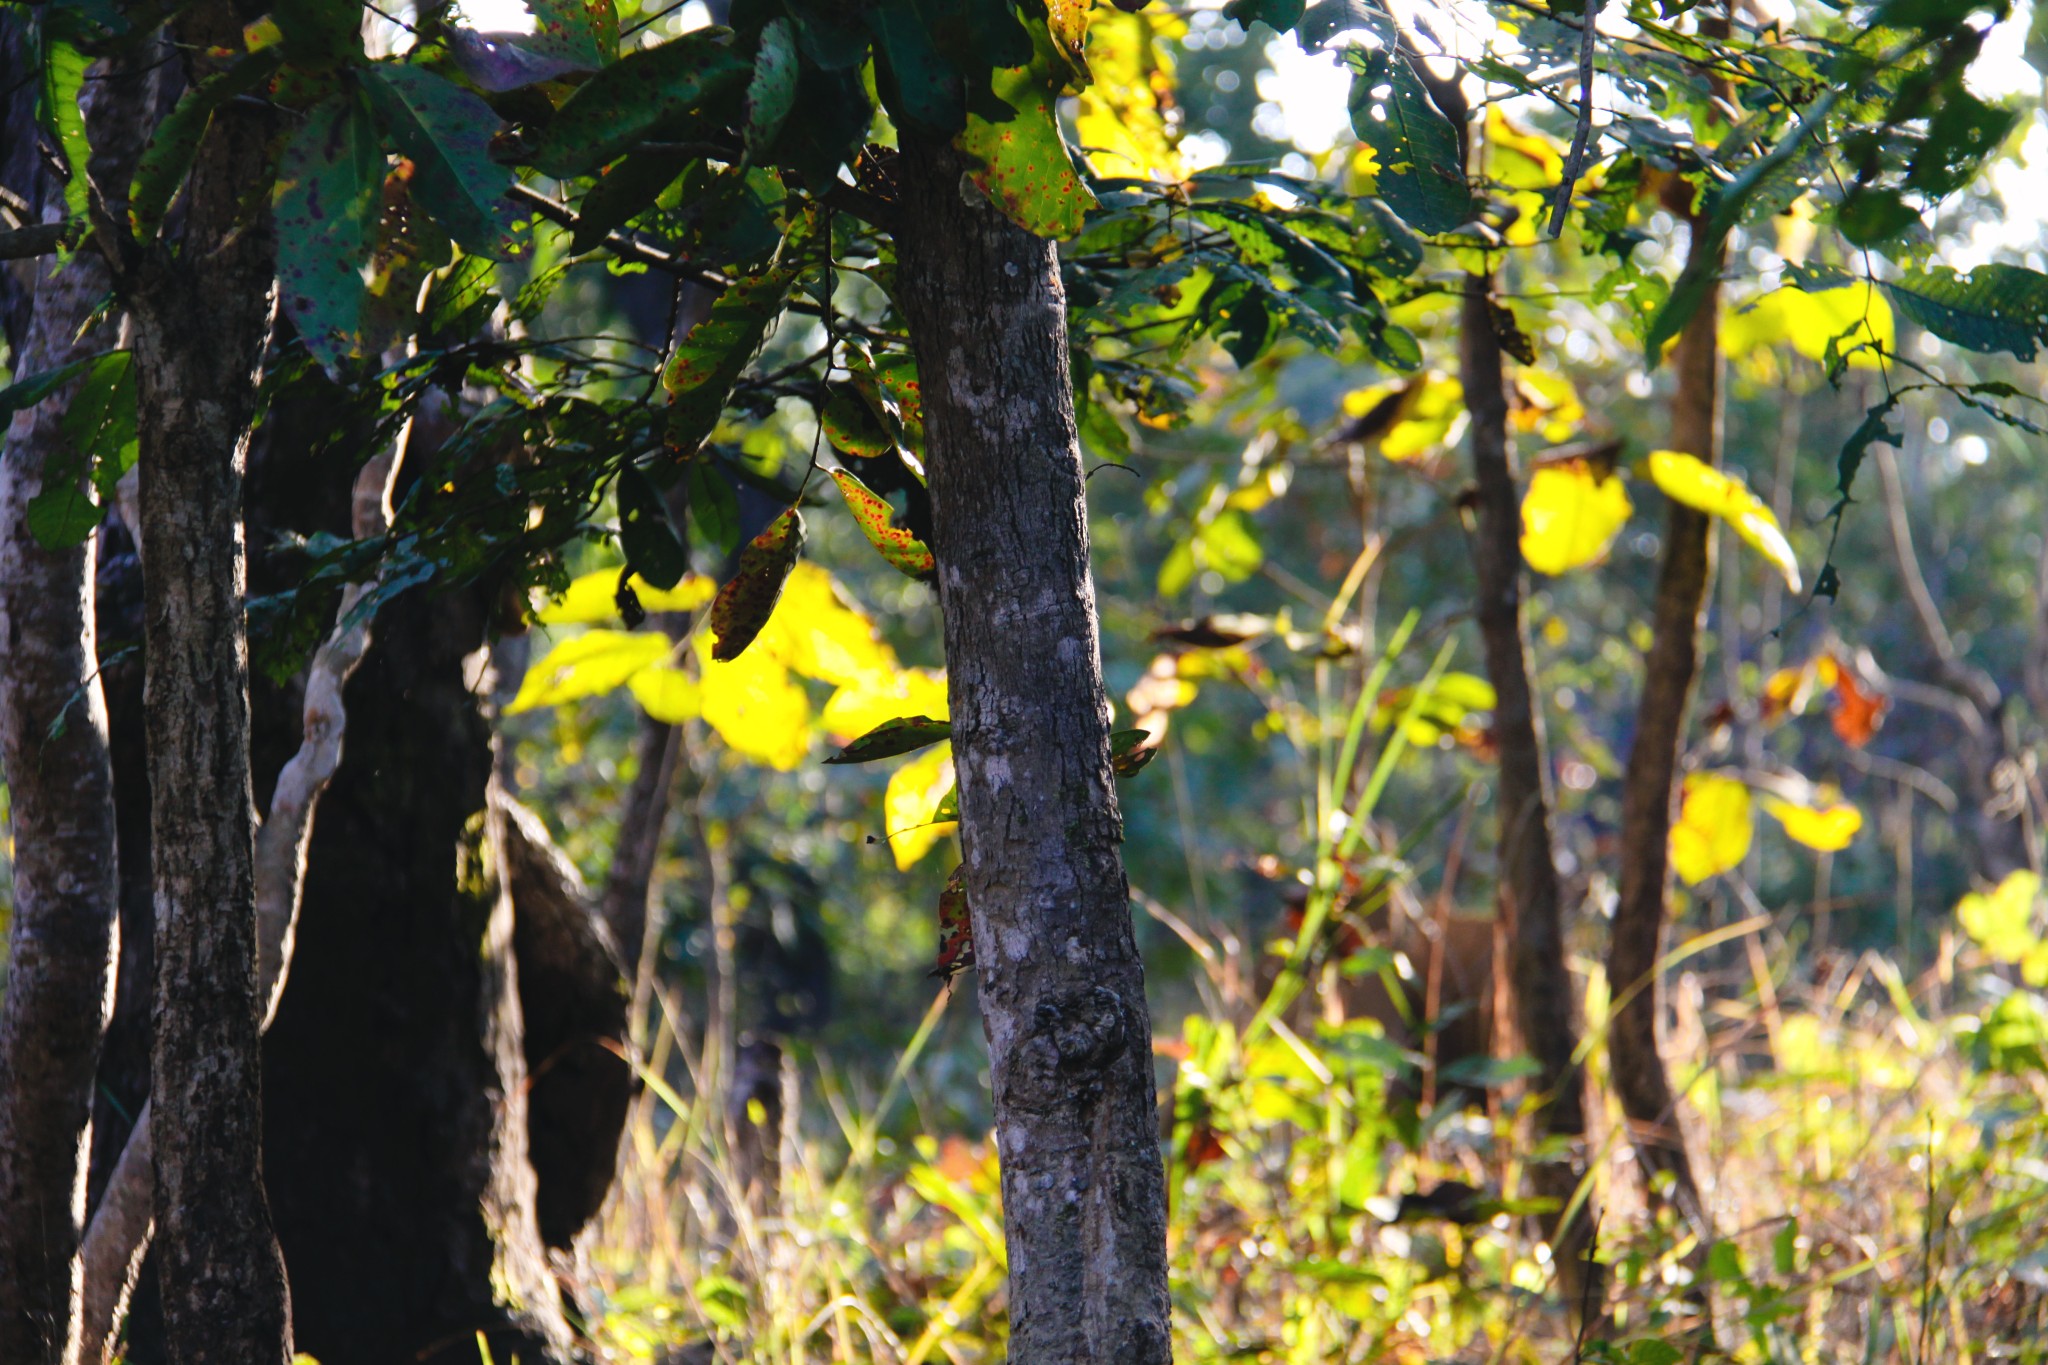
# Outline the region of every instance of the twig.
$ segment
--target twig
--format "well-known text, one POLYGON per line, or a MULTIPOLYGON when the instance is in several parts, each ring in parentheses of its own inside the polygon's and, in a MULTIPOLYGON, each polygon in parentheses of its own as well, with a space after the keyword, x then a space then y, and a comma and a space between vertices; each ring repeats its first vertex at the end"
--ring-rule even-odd
POLYGON ((1582 13, 1578 72, 1579 102, 1574 134, 1561 179, 1551 206, 1548 234, 1553 240, 1560 237, 1577 183, 1583 173, 1590 139, 1593 109, 1593 84, 1598 15, 1604 0, 1585 0, 1582 13))
POLYGON ((0 260, 17 260, 34 258, 52 254, 76 242, 78 225, 68 221, 38 224, 0 232, 0 260))

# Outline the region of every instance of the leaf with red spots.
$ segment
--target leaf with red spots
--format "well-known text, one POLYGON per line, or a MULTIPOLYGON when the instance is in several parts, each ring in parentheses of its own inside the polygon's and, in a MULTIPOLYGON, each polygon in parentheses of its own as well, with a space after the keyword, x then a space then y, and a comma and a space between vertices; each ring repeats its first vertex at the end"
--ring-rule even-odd
POLYGON ((975 966, 971 913, 964 884, 964 863, 954 869, 947 881, 938 902, 939 946, 935 964, 929 976, 950 983, 954 976, 975 966))
POLYGON ((387 62, 366 67, 364 86, 389 138, 416 165, 411 187, 415 200, 466 250, 499 258, 517 254, 511 234, 513 211, 507 196, 513 173, 490 156, 490 142, 500 128, 500 119, 480 97, 421 67, 387 62))
POLYGON ((836 754, 822 761, 827 764, 857 764, 905 754, 951 739, 951 722, 919 715, 888 720, 851 742, 836 754))
POLYGON ((908 530, 893 524, 893 507, 854 475, 843 469, 830 470, 860 528, 885 560, 900 571, 914 578, 924 578, 934 570, 934 557, 929 548, 908 530))
POLYGON ((1076 172, 1055 112, 1066 67, 1045 34, 1038 56, 1030 65, 994 70, 991 83, 994 96, 1014 111, 1012 118, 995 123, 973 112, 955 143, 977 164, 970 177, 1000 211, 1021 227, 1042 237, 1064 239, 1077 235, 1096 198, 1076 172))
POLYGON ((620 26, 613 0, 526 0, 526 6, 535 18, 535 29, 526 45, 538 53, 577 64, 583 70, 596 70, 615 60, 620 26))
POLYGON ((129 196, 130 225, 137 238, 146 242, 155 237, 170 204, 184 180, 214 112, 229 100, 250 92, 266 82, 282 63, 282 51, 266 48, 242 58, 232 66, 187 90, 156 128, 137 161, 129 196))
POLYGON ((821 415, 826 436, 835 450, 845 455, 863 459, 878 458, 894 450, 896 442, 888 426, 858 382, 837 381, 830 386, 830 395, 821 415))
POLYGON ((709 623, 715 637, 713 660, 727 663, 741 654, 753 642, 774 611, 786 581, 801 552, 805 533, 800 511, 792 506, 741 550, 736 575, 722 587, 711 606, 709 623))
POLYGON ((802 266, 802 244, 808 239, 809 218, 792 227, 778 262, 762 274, 736 282, 721 294, 707 315, 680 340, 662 380, 669 395, 666 442, 672 453, 683 460, 693 458, 715 427, 736 382, 760 346, 802 266))
POLYGON ((592 76, 556 113, 533 156, 533 165, 549 175, 564 178, 592 173, 642 141, 658 127, 702 109, 706 104, 738 88, 752 73, 752 65, 731 50, 726 29, 696 30, 651 49, 632 53, 592 76))
POLYGON ((745 98, 744 140, 750 160, 760 162, 778 136, 796 103, 800 58, 789 18, 776 18, 763 27, 745 98))
POLYGON ((274 192, 280 306, 310 351, 332 375, 360 350, 364 282, 360 273, 370 254, 379 217, 385 162, 370 111, 359 93, 351 90, 314 106, 280 154, 274 192))

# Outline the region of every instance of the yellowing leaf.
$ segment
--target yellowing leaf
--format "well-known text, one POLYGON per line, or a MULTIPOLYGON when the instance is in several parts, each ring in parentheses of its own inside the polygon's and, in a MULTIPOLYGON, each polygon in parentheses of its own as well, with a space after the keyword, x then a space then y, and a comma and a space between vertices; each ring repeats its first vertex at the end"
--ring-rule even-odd
POLYGON ((716 641, 714 656, 722 661, 734 659, 747 650, 770 619, 801 552, 806 532, 801 512, 791 506, 742 549, 734 575, 721 589, 711 605, 710 626, 716 641))
POLYGON ((1079 95, 1076 125, 1077 140, 1094 172, 1103 177, 1129 177, 1178 183, 1183 170, 1168 115, 1173 106, 1174 77, 1170 42, 1186 31, 1185 19, 1097 9, 1090 29, 1087 61, 1096 78, 1079 95))
MULTIPOLYGON (((534 619, 543 624, 592 624, 616 620, 619 616, 617 604, 618 569, 613 568, 582 575, 573 580, 561 598, 536 613, 534 619)), ((629 582, 643 609, 650 612, 683 612, 700 610, 712 597, 717 587, 708 577, 690 574, 670 590, 655 589, 636 574, 629 582)))
POLYGON ((517 695, 506 709, 508 715, 611 691, 642 670, 667 657, 673 645, 665 635, 608 630, 592 630, 559 643, 528 670, 517 695))
POLYGON ((912 577, 929 576, 934 568, 934 557, 930 549, 910 531, 894 523, 894 509, 887 501, 870 490, 857 476, 845 469, 831 469, 829 473, 839 488, 856 521, 873 546, 891 566, 912 577))
POLYGON ((1996 962, 2017 962, 2026 957, 2039 943, 2032 927, 2034 908, 2042 885, 2039 875, 2023 869, 2010 874, 1991 892, 1966 894, 1957 904, 1956 915, 1965 932, 1996 962))
POLYGON ((1556 575, 1603 560, 1633 510, 1621 477, 1610 472, 1604 478, 1585 460, 1570 460, 1538 466, 1532 474, 1522 505, 1521 552, 1526 563, 1541 574, 1556 575))
POLYGON ((1646 463, 1652 479, 1670 498, 1728 522, 1741 537, 1781 570, 1791 591, 1801 591, 1802 581, 1795 554, 1772 512, 1745 485, 1689 454, 1664 449, 1650 452, 1646 463))
POLYGON ((1811 293, 1792 287, 1780 288, 1727 315, 1722 322, 1722 349, 1757 377, 1768 379, 1777 375, 1776 365, 1758 354, 1784 345, 1811 360, 1822 362, 1831 341, 1841 355, 1863 345, 1847 362, 1854 368, 1876 368, 1879 362, 1870 342, 1890 350, 1894 343, 1894 316, 1886 297, 1866 282, 1811 293))
POLYGON ((1863 825, 1863 817, 1855 806, 1840 802, 1821 807, 1812 807, 1774 797, 1765 797, 1762 802, 1766 811, 1779 821, 1789 838, 1807 847, 1824 852, 1834 852, 1846 849, 1863 825))
POLYGON ((701 667, 701 713, 705 721, 733 751, 781 771, 793 770, 806 758, 811 739, 810 702, 801 684, 778 658, 764 650, 749 650, 730 662, 716 662, 712 656, 712 646, 700 637, 697 646, 701 667))
POLYGON ((932 815, 955 781, 950 743, 928 749, 893 773, 884 794, 885 830, 898 870, 908 870, 958 827, 955 821, 932 823, 932 815))
POLYGON ((821 718, 824 729, 842 744, 868 732, 892 718, 907 715, 922 715, 937 719, 949 718, 945 674, 936 670, 912 669, 873 673, 840 687, 827 702, 821 718))
POLYGON ((881 641, 871 620, 852 604, 828 572, 815 564, 799 561, 786 578, 778 605, 757 643, 795 672, 839 687, 857 684, 872 676, 896 671, 894 652, 881 641))
POLYGON ((1459 380, 1432 371, 1412 386, 1400 416, 1380 440, 1380 452, 1387 459, 1397 462, 1408 462, 1455 444, 1466 420, 1463 389, 1459 380))
POLYGON ((678 724, 699 714, 701 709, 701 694, 698 682, 682 669, 663 660, 634 674, 628 679, 628 687, 647 714, 656 720, 668 724, 678 724))
POLYGON ((1669 854, 1673 869, 1690 886, 1738 865, 1747 854, 1753 835, 1753 813, 1749 790, 1738 780, 1717 774, 1696 774, 1686 777, 1680 816, 1670 833, 1669 854))
POLYGON ((1574 436, 1585 420, 1586 411, 1571 380, 1560 374, 1524 366, 1516 375, 1510 391, 1510 422, 1516 431, 1538 433, 1545 442, 1563 444, 1574 436))

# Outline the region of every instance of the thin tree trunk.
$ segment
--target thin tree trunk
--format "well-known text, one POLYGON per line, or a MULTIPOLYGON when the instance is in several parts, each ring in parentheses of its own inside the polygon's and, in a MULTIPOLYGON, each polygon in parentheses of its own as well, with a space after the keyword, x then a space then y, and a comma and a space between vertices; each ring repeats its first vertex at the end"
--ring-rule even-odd
POLYGON ((990 1050, 1010 1275, 1011 1359, 1017 1365, 1153 1365, 1171 1360, 1165 1248, 1166 1192, 1158 1141, 1149 1016, 1119 847, 1122 831, 1107 749, 1109 708, 1104 695, 1060 276, 1053 247, 962 194, 962 156, 905 134, 900 286, 923 384, 934 528, 966 866, 984 1024, 990 1050))
MULTIPOLYGON (((1607 966, 1610 988, 1620 1004, 1610 1025, 1609 1047, 1614 1085, 1629 1125, 1647 1189, 1660 1173, 1670 1174, 1675 1201, 1704 1244, 1712 1233, 1686 1148, 1657 1037, 1663 997, 1655 966, 1661 953, 1669 876, 1668 847, 1680 756, 1698 669, 1697 634, 1713 566, 1711 524, 1706 514, 1671 500, 1635 735, 1624 777, 1621 876, 1607 966)), ((1671 447, 1717 467, 1720 459, 1719 284, 1712 286, 1679 336, 1672 358, 1676 384, 1671 411, 1671 447)), ((1700 249, 1702 222, 1694 219, 1693 250, 1700 249)))
MULTIPOLYGON (((242 529, 242 481, 258 375, 273 316, 273 238, 261 190, 273 117, 261 107, 230 104, 219 112, 198 152, 186 194, 181 248, 146 247, 130 281, 136 341, 147 665, 146 700, 156 932, 152 1105, 155 1113, 156 1233, 166 1334, 172 1358, 181 1362, 280 1362, 291 1357, 289 1290, 263 1187, 257 926, 254 899, 248 655, 243 616, 247 564, 242 529)), ((187 52, 238 46, 242 23, 230 5, 214 0, 187 11, 173 34, 187 52)))
POLYGON ((1487 671, 1495 690, 1494 731, 1499 753, 1497 792, 1501 908, 1510 928, 1513 1015, 1526 1048, 1540 1067, 1536 1080, 1547 1101, 1536 1110, 1534 1138, 1563 1137, 1573 1143, 1567 1158, 1533 1163, 1531 1173, 1538 1194, 1559 1204, 1543 1221, 1558 1264, 1560 1286, 1574 1315, 1599 1303, 1598 1268, 1590 1256, 1598 1209, 1590 1196, 1568 1225, 1562 1218, 1584 1174, 1584 1074, 1574 1058, 1578 1043, 1576 1004, 1565 952, 1560 884, 1554 857, 1547 758, 1542 717, 1532 695, 1521 601, 1520 499, 1510 459, 1503 359, 1493 317, 1489 278, 1467 276, 1461 322, 1461 377, 1472 426, 1472 452, 1480 521, 1473 545, 1478 591, 1476 615, 1483 639, 1487 671))
MULTIPOLYGON (((62 551, 43 548, 28 529, 27 506, 42 488, 45 463, 68 442, 59 427, 76 385, 15 416, 0 461, 0 757, 8 782, 13 827, 14 889, 6 990, 0 1014, 0 1258, 0 1360, 28 1364, 75 1359, 79 1246, 84 1208, 84 1164, 95 1071, 111 1003, 110 976, 119 900, 107 710, 97 678, 94 611, 95 539, 62 551)), ((79 334, 111 284, 100 258, 81 252, 38 283, 27 335, 12 357, 17 376, 46 372, 109 345, 106 327, 79 334)))

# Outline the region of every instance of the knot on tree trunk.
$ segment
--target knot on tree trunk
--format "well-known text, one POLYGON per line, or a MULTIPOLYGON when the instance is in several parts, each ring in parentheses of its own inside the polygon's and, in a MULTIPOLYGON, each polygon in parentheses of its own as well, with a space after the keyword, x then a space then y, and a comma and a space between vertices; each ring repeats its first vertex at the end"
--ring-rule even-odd
POLYGON ((1032 1030, 1019 1051, 1020 1066, 1012 1079, 1012 1096, 1018 1102, 1043 1112, 1094 1102, 1101 1095, 1107 1075, 1124 1052, 1129 1034, 1128 1010, 1122 997, 1107 987, 1098 986, 1071 995, 1057 996, 1037 1004, 1032 1030))

